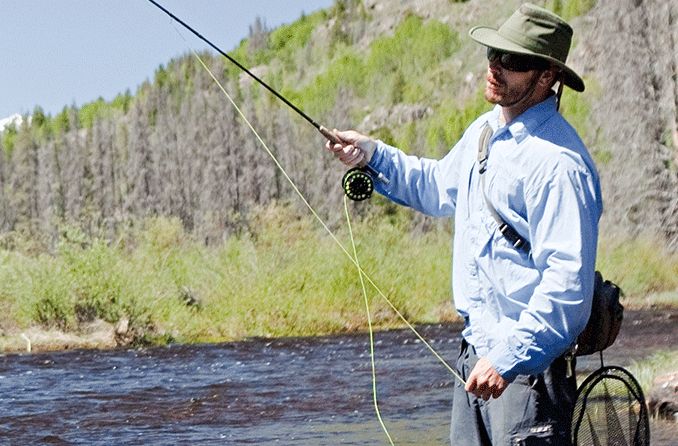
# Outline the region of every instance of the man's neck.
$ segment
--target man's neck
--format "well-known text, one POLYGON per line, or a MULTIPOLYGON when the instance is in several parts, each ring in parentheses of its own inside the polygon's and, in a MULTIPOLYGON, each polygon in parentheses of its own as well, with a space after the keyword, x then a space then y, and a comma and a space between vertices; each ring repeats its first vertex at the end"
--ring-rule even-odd
POLYGON ((507 106, 501 106, 499 117, 499 122, 503 125, 510 123, 516 118, 530 108, 546 100, 551 94, 549 93, 536 96, 532 95, 527 99, 518 103, 507 106))

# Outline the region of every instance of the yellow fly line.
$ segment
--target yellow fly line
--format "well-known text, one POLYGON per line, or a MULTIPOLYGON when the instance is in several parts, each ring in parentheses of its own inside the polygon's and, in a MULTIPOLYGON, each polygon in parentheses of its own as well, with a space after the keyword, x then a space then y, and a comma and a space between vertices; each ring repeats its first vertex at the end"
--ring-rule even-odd
POLYGON ((368 297, 364 279, 364 274, 359 263, 355 241, 353 234, 348 204, 348 197, 344 194, 344 209, 352 247, 355 263, 358 270, 366 311, 367 320, 368 324, 370 353, 372 380, 372 386, 373 402, 375 409, 376 415, 381 426, 391 445, 394 446, 392 438, 382 419, 378 404, 376 370, 374 346, 374 337, 368 297))
POLYGON ((378 419, 392 446, 393 441, 384 424, 378 407, 373 330, 365 282, 369 283, 400 319, 429 350, 450 373, 461 382, 465 383, 462 378, 429 343, 403 315, 366 272, 360 266, 354 241, 346 198, 344 204, 351 241, 353 248, 353 254, 351 254, 319 215, 301 192, 268 146, 223 86, 194 49, 193 54, 223 93, 246 124, 296 193, 315 218, 354 265, 358 271, 365 301, 367 316, 370 341, 370 353, 372 369, 372 387, 374 404, 378 419))

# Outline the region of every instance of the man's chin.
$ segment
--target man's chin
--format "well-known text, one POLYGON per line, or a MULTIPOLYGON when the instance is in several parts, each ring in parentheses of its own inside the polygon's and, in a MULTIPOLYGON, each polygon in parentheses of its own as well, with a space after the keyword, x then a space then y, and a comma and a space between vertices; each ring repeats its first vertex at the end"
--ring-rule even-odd
POLYGON ((502 97, 495 92, 489 87, 485 89, 484 95, 485 99, 490 103, 495 105, 500 103, 502 99, 502 97))

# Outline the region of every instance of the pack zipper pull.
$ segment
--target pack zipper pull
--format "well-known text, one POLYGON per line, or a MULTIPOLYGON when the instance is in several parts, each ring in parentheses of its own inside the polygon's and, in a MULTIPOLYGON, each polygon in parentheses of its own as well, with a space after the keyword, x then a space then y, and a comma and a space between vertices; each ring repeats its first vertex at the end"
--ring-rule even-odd
POLYGON ((573 365, 574 354, 576 350, 576 347, 571 348, 573 349, 568 350, 564 356, 564 358, 566 362, 566 378, 570 378, 574 376, 574 372, 573 365))

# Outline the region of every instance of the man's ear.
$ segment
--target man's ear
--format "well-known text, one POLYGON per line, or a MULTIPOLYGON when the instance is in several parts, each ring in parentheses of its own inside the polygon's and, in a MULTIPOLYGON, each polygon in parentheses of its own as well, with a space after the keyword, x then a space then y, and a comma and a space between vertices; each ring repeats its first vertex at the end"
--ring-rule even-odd
POLYGON ((560 71, 555 67, 551 67, 548 69, 543 71, 538 80, 539 85, 547 88, 551 88, 555 84, 559 77, 560 71))

